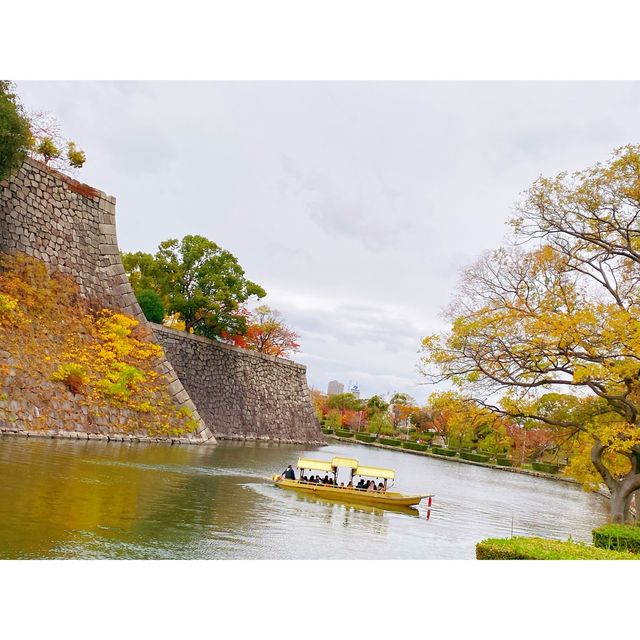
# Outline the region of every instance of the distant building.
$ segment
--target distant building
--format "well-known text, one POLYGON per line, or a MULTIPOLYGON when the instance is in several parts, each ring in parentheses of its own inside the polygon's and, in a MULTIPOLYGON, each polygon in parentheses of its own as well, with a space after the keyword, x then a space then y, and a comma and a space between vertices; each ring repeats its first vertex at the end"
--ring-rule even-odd
POLYGON ((360 391, 356 383, 350 389, 349 391, 357 398, 360 398, 360 391))
POLYGON ((335 380, 329 381, 327 395, 333 395, 340 394, 344 393, 344 384, 335 380))

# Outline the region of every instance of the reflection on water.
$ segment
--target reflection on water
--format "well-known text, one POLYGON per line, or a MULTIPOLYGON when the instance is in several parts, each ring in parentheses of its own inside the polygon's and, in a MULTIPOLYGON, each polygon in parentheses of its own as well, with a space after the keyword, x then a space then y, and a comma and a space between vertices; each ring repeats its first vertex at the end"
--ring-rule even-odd
POLYGON ((175 446, 34 439, 0 438, 0 558, 327 558, 473 558, 476 541, 490 536, 531 535, 590 541, 592 528, 606 520, 606 502, 569 484, 358 445, 334 444, 315 450, 322 457, 347 454, 371 465, 396 468, 398 479, 394 490, 435 495, 429 521, 426 506, 402 511, 347 504, 276 488, 268 479, 298 457, 312 452, 293 445, 223 443, 217 446, 175 446))

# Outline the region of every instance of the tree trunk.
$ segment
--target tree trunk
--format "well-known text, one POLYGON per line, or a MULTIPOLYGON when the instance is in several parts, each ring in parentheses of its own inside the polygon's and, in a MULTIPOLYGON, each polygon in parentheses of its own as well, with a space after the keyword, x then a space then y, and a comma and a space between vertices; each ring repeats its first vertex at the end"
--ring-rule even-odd
POLYGON ((620 479, 614 478, 602 461, 602 455, 605 448, 598 440, 592 447, 591 456, 592 462, 602 477, 610 492, 610 517, 612 523, 623 524, 627 521, 629 514, 629 509, 631 498, 635 491, 640 489, 640 472, 637 456, 632 461, 632 470, 626 475, 620 479))
POLYGON ((621 484, 611 491, 610 502, 610 514, 611 522, 615 524, 624 524, 626 519, 627 496, 623 490, 621 484))

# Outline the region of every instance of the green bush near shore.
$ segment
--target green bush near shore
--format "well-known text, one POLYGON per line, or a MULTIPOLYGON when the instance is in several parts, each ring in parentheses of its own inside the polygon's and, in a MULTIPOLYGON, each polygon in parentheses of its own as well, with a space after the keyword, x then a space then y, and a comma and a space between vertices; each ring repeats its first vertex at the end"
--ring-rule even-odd
POLYGON ((640 526, 636 525, 609 524, 595 529, 592 531, 594 545, 599 548, 618 551, 626 551, 636 554, 640 553, 640 526))
POLYGON ((453 457, 457 454, 457 451, 452 449, 433 447, 432 450, 435 454, 444 456, 453 457))
POLYGON ((502 458, 498 457, 496 460, 496 464, 499 466, 511 467, 513 464, 512 460, 511 460, 507 458, 502 458))
POLYGON ((640 557, 628 552, 614 551, 590 546, 586 544, 533 537, 516 537, 509 539, 486 539, 476 544, 476 559, 481 560, 592 560, 598 559, 607 560, 627 560, 640 559, 640 557))
POLYGON ((369 443, 373 442, 376 440, 375 436, 367 434, 362 434, 360 433, 355 435, 356 440, 369 443))
POLYGON ((345 430, 335 430, 335 435, 341 437, 347 438, 351 438, 355 435, 353 432, 345 430))
POLYGON ((532 469, 541 472, 552 474, 557 474, 560 470, 560 466, 556 464, 547 463, 539 462, 532 462, 531 465, 532 469))
POLYGON ((482 454, 462 452, 460 455, 461 458, 465 460, 485 463, 490 460, 490 456, 482 454))
POLYGON ((322 432, 327 435, 329 435, 334 433, 333 429, 326 428, 322 428, 322 432))
POLYGON ((385 438, 380 438, 379 440, 380 444, 382 444, 390 446, 400 447, 402 445, 402 441, 397 439, 385 438))
POLYGON ((424 451, 428 449, 428 445, 424 444, 419 444, 415 442, 407 441, 403 442, 402 443, 402 447, 406 449, 417 451, 424 451))

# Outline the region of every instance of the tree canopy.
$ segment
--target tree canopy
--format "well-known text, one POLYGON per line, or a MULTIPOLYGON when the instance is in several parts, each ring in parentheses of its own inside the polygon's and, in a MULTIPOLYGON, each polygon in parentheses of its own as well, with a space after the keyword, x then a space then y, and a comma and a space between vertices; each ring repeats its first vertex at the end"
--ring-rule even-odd
POLYGON ((640 146, 628 146, 615 151, 609 162, 571 175, 564 173, 553 179, 539 178, 525 194, 512 221, 519 245, 491 251, 466 270, 455 299, 446 313, 452 326, 446 335, 425 337, 422 348, 426 375, 431 382, 451 380, 467 394, 499 414, 554 427, 569 436, 586 436, 592 441, 591 460, 612 495, 612 519, 623 521, 632 494, 640 485, 640 330, 638 281, 640 276, 640 146), (628 461, 621 472, 620 455, 628 461))
POLYGON ((277 357, 288 357, 299 350, 299 335, 286 325, 280 312, 265 305, 261 305, 250 311, 245 309, 238 312, 244 315, 246 323, 246 330, 245 334, 228 335, 223 332, 223 337, 237 346, 277 357))
POLYGON ((15 169, 19 168, 23 162, 32 143, 29 121, 16 95, 13 91, 13 84, 7 81, 0 81, 0 180, 4 179, 15 169))
POLYGON ((223 249, 213 242, 199 235, 187 235, 180 240, 170 239, 161 243, 155 255, 140 252, 123 254, 123 264, 136 294, 145 289, 152 289, 160 295, 167 313, 178 315, 185 325, 185 330, 216 339, 223 334, 245 334, 247 329, 246 317, 239 312, 240 306, 252 296, 262 298, 267 294, 262 287, 245 278, 244 271, 233 254, 223 249))

